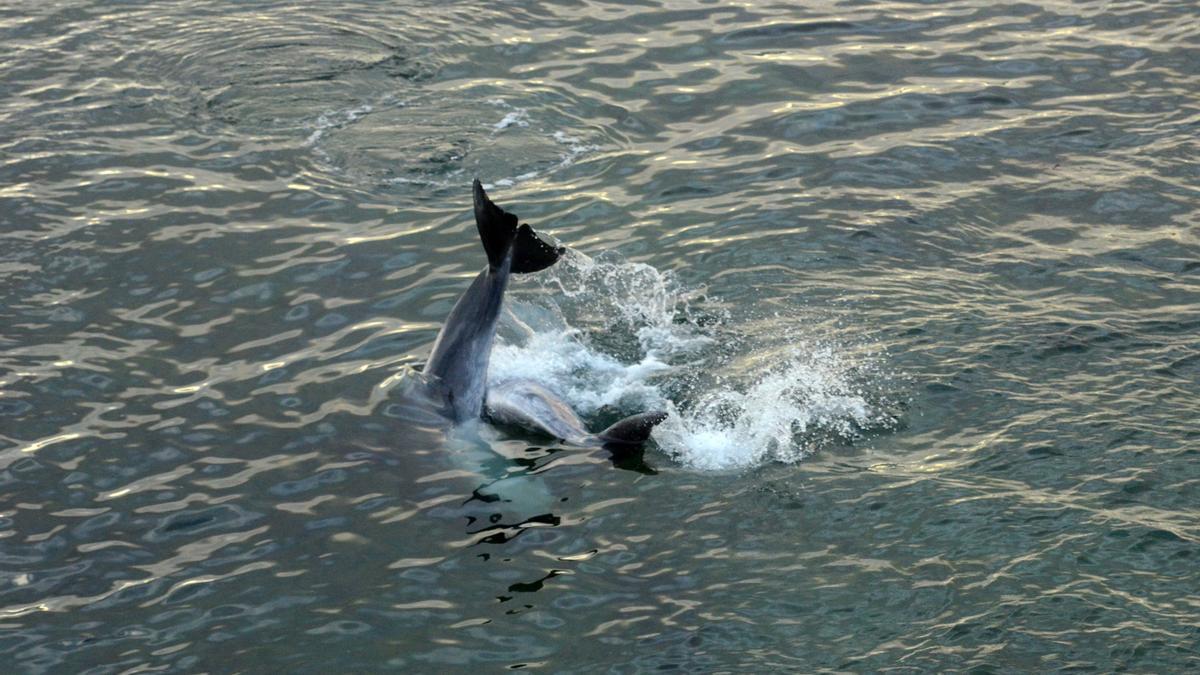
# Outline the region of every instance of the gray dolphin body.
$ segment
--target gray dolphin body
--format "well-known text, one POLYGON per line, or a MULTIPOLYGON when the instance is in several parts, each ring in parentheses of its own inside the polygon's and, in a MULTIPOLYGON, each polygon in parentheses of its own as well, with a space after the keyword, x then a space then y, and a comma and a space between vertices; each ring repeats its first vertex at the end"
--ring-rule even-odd
POLYGON ((598 434, 590 434, 570 406, 545 387, 531 380, 508 380, 488 390, 486 375, 504 295, 510 275, 540 271, 553 265, 565 250, 547 243, 527 224, 518 224, 518 219, 491 202, 479 181, 473 183, 476 225, 489 262, 453 307, 435 342, 432 353, 423 371, 430 382, 437 385, 446 415, 456 424, 486 416, 497 422, 514 425, 558 438, 573 445, 590 446, 597 445, 636 446, 646 441, 653 427, 667 417, 661 412, 644 413, 624 419, 598 434))
POLYGON ((627 417, 597 434, 590 433, 570 406, 541 384, 528 379, 514 379, 501 382, 487 390, 485 405, 489 419, 499 423, 515 425, 558 438, 569 444, 580 446, 636 445, 646 440, 654 426, 665 419, 666 413, 650 412, 627 417))

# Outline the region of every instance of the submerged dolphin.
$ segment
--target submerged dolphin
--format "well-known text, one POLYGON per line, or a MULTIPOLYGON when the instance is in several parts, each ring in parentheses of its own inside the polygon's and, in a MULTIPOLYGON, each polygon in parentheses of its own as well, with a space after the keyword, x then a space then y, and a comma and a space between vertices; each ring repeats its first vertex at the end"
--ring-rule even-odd
POLYGON ((648 412, 626 418, 597 434, 589 433, 570 406, 545 387, 531 380, 514 379, 487 386, 488 365, 505 292, 510 275, 535 272, 552 266, 566 250, 547 243, 527 224, 518 224, 518 219, 491 202, 478 179, 473 182, 475 221, 489 263, 453 307, 438 335, 424 373, 444 407, 445 414, 456 424, 484 417, 500 423, 514 425, 555 437, 572 445, 636 446, 646 441, 654 426, 665 419, 666 412, 648 412))

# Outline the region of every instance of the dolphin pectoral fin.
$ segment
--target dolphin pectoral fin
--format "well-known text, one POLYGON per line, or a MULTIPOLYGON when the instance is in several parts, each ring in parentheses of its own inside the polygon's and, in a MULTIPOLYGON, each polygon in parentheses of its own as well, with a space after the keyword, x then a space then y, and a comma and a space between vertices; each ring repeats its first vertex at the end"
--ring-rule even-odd
POLYGON ((479 180, 475 179, 473 183, 475 216, 478 231, 489 260, 489 266, 495 270, 511 252, 512 258, 510 272, 519 274, 539 271, 553 265, 566 250, 562 247, 554 246, 540 236, 526 223, 518 225, 518 218, 493 203, 488 197, 479 180))
POLYGON ((630 416, 619 421, 595 436, 607 446, 613 445, 620 446, 633 446, 640 445, 648 439, 654 427, 666 419, 667 413, 660 411, 654 411, 630 416))

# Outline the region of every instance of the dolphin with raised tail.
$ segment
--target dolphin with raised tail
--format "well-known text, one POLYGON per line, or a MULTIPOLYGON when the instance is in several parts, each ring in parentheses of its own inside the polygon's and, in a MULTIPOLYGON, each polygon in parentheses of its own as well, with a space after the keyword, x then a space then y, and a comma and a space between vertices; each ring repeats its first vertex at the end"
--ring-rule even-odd
POLYGON ((475 220, 488 263, 453 307, 438 335, 423 374, 443 406, 443 413, 457 424, 480 418, 515 426, 554 437, 572 445, 629 447, 644 444, 655 425, 667 418, 664 412, 647 412, 626 418, 596 434, 589 432, 571 407, 543 385, 527 379, 512 379, 488 386, 487 377, 489 362, 504 295, 510 275, 536 272, 552 266, 566 250, 541 238, 530 226, 491 202, 477 178, 473 183, 475 220))

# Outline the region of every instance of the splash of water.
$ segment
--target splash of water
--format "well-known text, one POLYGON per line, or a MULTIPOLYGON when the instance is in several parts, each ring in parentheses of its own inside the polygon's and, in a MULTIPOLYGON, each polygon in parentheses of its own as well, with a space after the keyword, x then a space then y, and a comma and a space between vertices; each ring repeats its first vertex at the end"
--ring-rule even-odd
POLYGON ((530 296, 519 291, 503 323, 502 340, 494 350, 489 378, 494 381, 516 377, 536 380, 559 393, 585 417, 608 409, 624 414, 659 408, 672 414, 653 434, 660 447, 685 465, 700 470, 744 469, 772 461, 797 462, 831 438, 854 439, 867 429, 889 426, 891 418, 871 402, 870 384, 860 381, 864 363, 830 341, 799 340, 775 349, 762 337, 747 336, 734 343, 742 352, 726 365, 716 334, 738 330, 732 319, 719 313, 704 326, 698 317, 712 314, 704 290, 688 288, 668 273, 609 254, 592 259, 573 251, 540 280, 540 291, 530 296))
POLYGON ((654 374, 670 369, 668 365, 649 355, 634 363, 626 363, 589 347, 577 330, 536 332, 524 344, 502 343, 494 347, 489 370, 489 381, 496 382, 514 378, 535 380, 558 392, 581 414, 590 415, 606 407, 637 408, 649 401, 657 402, 662 398, 656 386, 649 381, 654 374))
POLYGON ((502 325, 501 342, 494 350, 488 377, 493 381, 517 377, 536 380, 560 392, 581 414, 592 414, 606 407, 628 408, 663 399, 652 379, 655 374, 670 370, 672 354, 707 341, 703 336, 692 335, 691 325, 672 326, 676 305, 687 302, 687 295, 672 278, 647 265, 615 260, 597 260, 570 250, 549 273, 539 278, 541 290, 529 297, 517 290, 516 298, 528 297, 529 301, 510 304, 502 325), (601 345, 593 336, 607 336, 613 344, 601 345), (636 344, 618 345, 636 339, 636 344))
POLYGON ((689 408, 676 410, 655 435, 662 447, 689 466, 710 470, 742 469, 771 461, 794 463, 818 449, 818 439, 830 434, 842 438, 854 438, 864 429, 883 421, 882 415, 869 404, 865 395, 850 376, 850 365, 833 346, 798 345, 775 364, 761 369, 748 383, 726 382, 705 391, 689 408))
POLYGON ((548 299, 563 324, 615 338, 633 336, 642 355, 668 361, 673 357, 694 353, 713 341, 695 322, 691 308, 705 303, 704 290, 685 287, 672 273, 661 271, 647 264, 628 261, 615 254, 608 253, 592 258, 575 251, 571 251, 540 281, 548 299))

